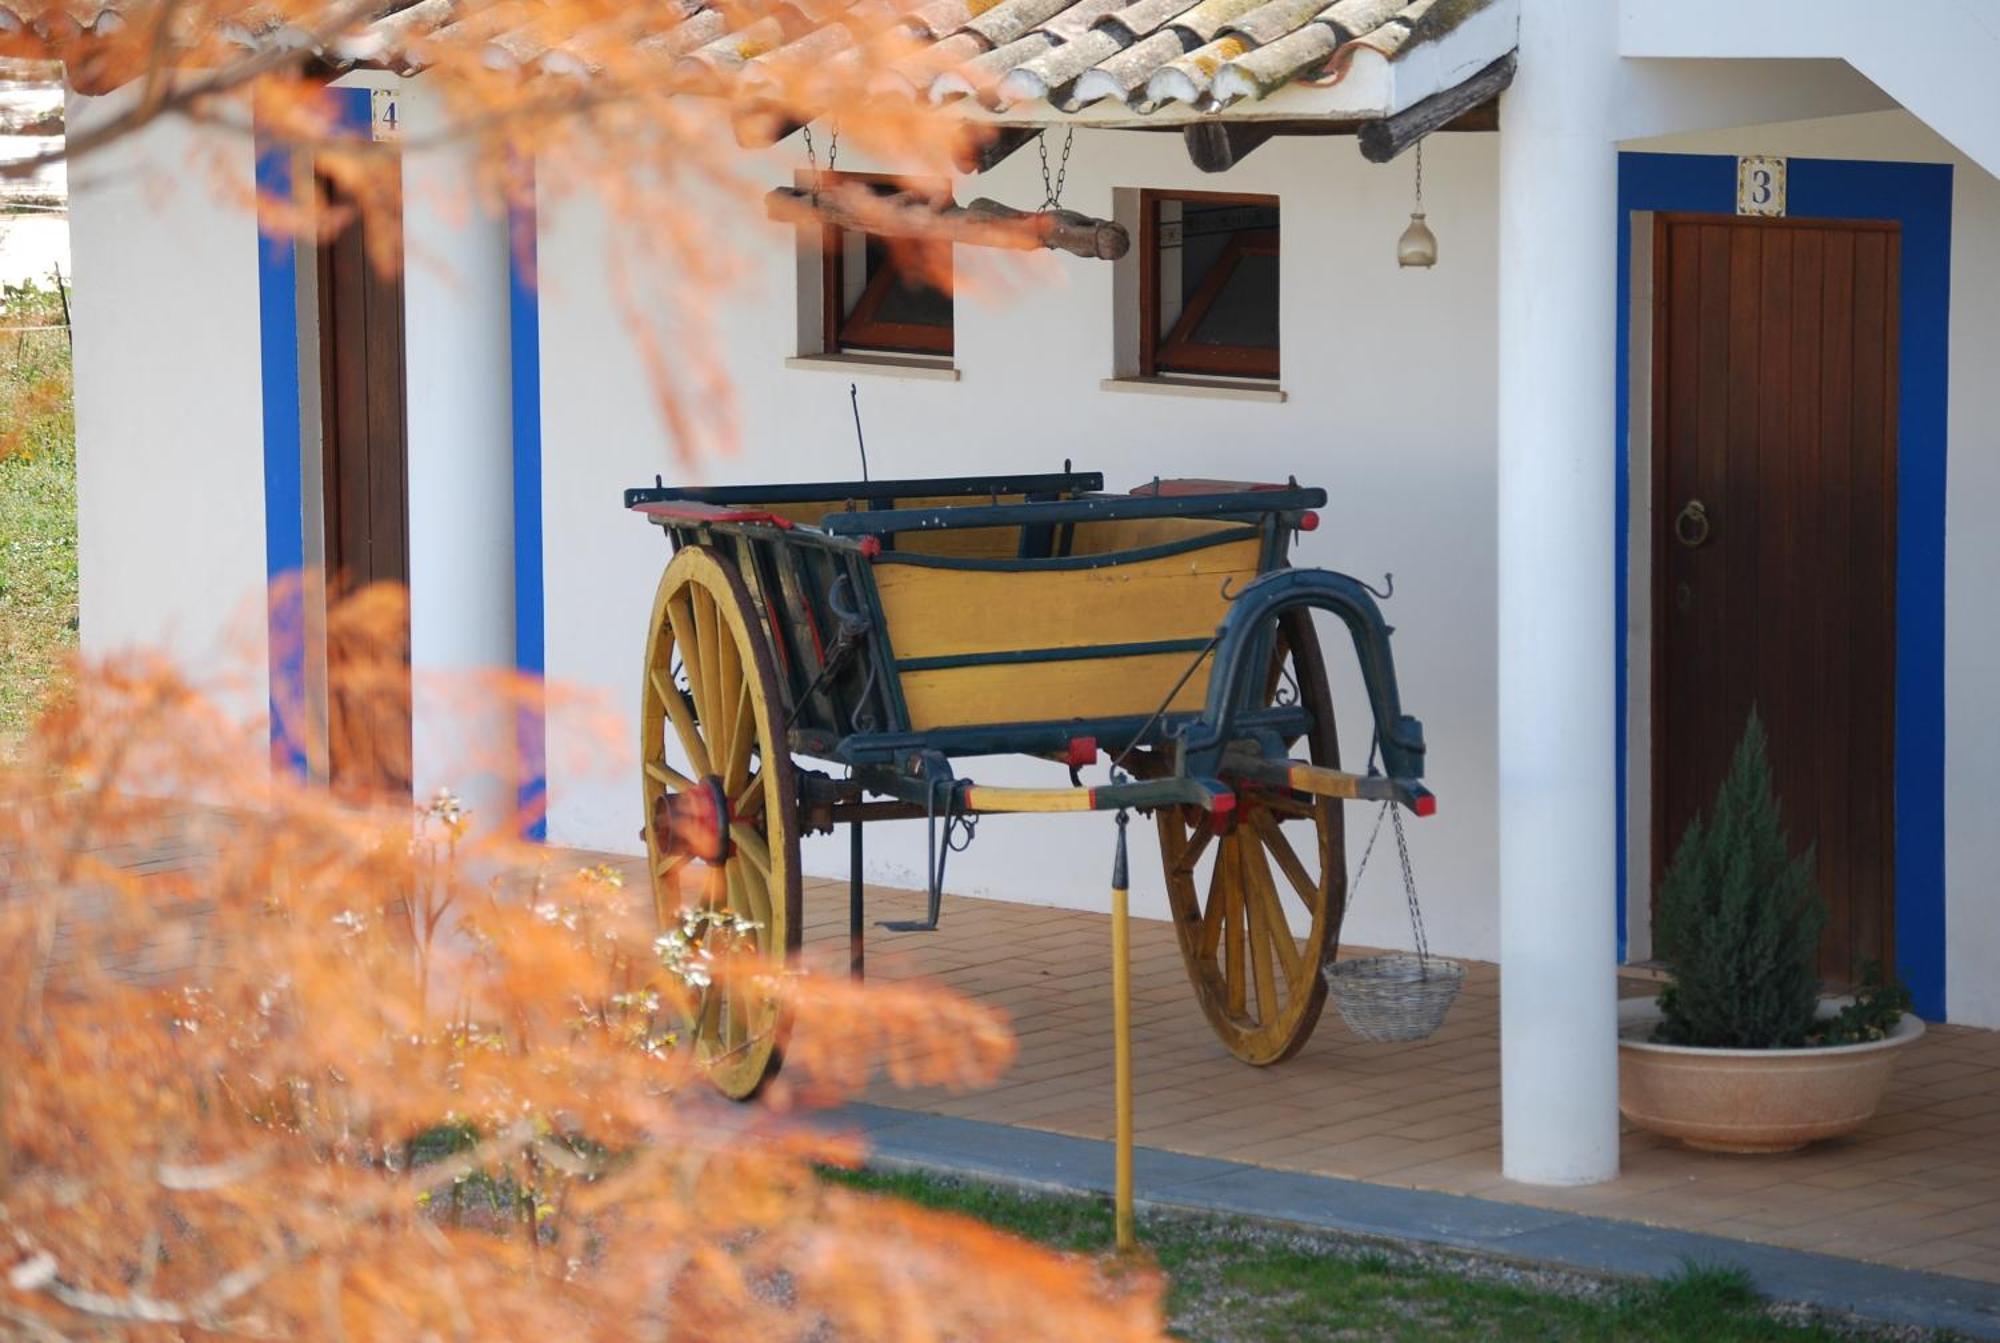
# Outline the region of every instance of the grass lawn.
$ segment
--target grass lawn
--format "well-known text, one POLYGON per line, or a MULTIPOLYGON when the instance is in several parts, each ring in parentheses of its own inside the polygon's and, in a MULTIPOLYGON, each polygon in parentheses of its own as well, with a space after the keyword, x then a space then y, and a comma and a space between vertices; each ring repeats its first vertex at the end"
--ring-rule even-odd
MULTIPOLYGON (((1172 1280, 1168 1309, 1175 1336, 1200 1343, 1316 1343, 1320 1340, 1611 1340, 1673 1343, 1800 1343, 1858 1337, 1911 1338, 1909 1331, 1880 1334, 1779 1319, 1760 1303, 1736 1271, 1691 1266, 1670 1281, 1634 1286, 1417 1250, 1389 1250, 1343 1239, 1215 1218, 1161 1214, 1142 1216, 1140 1240, 1172 1280)), ((914 1173, 832 1173, 829 1178, 936 1208, 956 1211, 1055 1248, 1102 1252, 1114 1244, 1113 1212, 1107 1200, 1036 1195, 914 1173)))
POLYGON ((70 352, 60 299, 52 289, 0 289, 0 753, 21 734, 77 641, 77 577, 74 427, 70 396, 70 352))

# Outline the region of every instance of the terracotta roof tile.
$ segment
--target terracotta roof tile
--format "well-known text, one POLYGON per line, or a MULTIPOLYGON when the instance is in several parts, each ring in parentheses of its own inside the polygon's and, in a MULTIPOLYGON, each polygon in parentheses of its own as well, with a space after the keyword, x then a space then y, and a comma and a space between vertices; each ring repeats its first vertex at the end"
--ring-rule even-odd
MULTIPOLYGON (((799 71, 847 67, 882 52, 893 62, 880 87, 943 103, 967 97, 994 109, 1043 103, 1065 113, 1103 102, 1141 115, 1173 103, 1206 112, 1264 99, 1293 83, 1340 82, 1358 51, 1391 63, 1422 43, 1444 37, 1487 9, 1512 9, 1512 0, 1096 0, 920 0, 796 0, 755 17, 711 7, 708 0, 649 0, 576 42, 551 41, 528 7, 516 9, 476 0, 383 0, 382 17, 321 53, 336 65, 365 64, 411 73, 423 67, 441 32, 470 37, 484 32, 491 66, 589 75, 586 55, 612 27, 638 51, 667 56, 711 90, 738 80, 774 88, 799 71)), ((92 33, 119 24, 121 0, 0 0, 0 27, 92 33)), ((253 8, 238 39, 253 44, 300 42, 304 35, 259 21, 253 8)), ((1511 34, 1511 25, 1488 24, 1489 31, 1511 34)))

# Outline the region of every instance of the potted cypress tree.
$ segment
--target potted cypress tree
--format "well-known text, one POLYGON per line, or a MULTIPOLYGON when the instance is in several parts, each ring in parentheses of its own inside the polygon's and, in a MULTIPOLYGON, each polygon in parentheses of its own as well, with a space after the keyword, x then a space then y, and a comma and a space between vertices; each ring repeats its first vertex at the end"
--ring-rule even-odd
POLYGON ((1821 1001, 1816 972, 1817 944, 1828 913, 1813 879, 1811 854, 1790 854, 1773 788, 1763 727, 1754 710, 1710 816, 1692 821, 1667 870, 1656 907, 1656 949, 1673 979, 1657 1000, 1629 1000, 1620 1006, 1620 1106, 1633 1124, 1708 1151, 1779 1152, 1852 1131, 1878 1108, 1897 1054, 1923 1034, 1923 1022, 1909 1011, 1909 995, 1874 972, 1854 999, 1821 1001))

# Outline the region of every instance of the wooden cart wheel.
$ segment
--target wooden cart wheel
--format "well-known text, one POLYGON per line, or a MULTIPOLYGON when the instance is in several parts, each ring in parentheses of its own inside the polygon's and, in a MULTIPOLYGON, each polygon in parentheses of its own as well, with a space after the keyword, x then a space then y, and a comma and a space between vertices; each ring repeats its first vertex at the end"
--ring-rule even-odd
MULTIPOLYGON (((663 926, 676 925, 688 904, 733 912, 756 922, 755 953, 780 966, 796 956, 801 941, 801 878, 794 772, 783 740, 784 708, 756 609, 734 564, 708 549, 684 547, 666 568, 657 589, 646 646, 640 747, 646 839, 655 906, 663 926), (664 851, 658 818, 701 815, 716 852, 692 854, 679 845, 664 851), (712 824, 726 806, 727 827, 712 824)), ((790 1023, 776 996, 739 979, 703 992, 692 1028, 698 1053, 714 1086, 732 1099, 749 1099, 778 1068, 790 1023)))
MULTIPOLYGON (((1157 814, 1168 895, 1188 972, 1201 1006, 1225 1047, 1245 1062, 1265 1066, 1288 1059, 1308 1040, 1324 1006, 1326 990, 1320 969, 1335 956, 1347 882, 1342 812, 1337 801, 1245 788, 1219 834, 1212 815, 1196 807, 1162 808, 1157 814)), ((1265 690, 1266 702, 1295 695, 1314 722, 1305 742, 1311 763, 1331 768, 1339 766, 1337 732, 1322 653, 1308 611, 1301 609, 1283 614, 1265 690)))

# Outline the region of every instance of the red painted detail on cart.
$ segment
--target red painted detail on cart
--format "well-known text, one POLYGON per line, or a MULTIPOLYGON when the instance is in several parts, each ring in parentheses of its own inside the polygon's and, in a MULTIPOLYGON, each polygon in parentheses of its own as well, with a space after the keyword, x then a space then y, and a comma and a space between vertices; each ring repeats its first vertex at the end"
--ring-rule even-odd
POLYGON ((773 526, 781 530, 791 530, 795 524, 790 520, 764 510, 726 507, 689 500, 647 502, 634 505, 633 510, 651 517, 690 523, 744 523, 773 526))
POLYGON ((805 617, 808 632, 814 648, 815 660, 819 667, 824 668, 826 661, 825 649, 815 613, 810 602, 804 602, 802 606, 802 613, 805 617))
POLYGON ((874 536, 865 536, 860 539, 859 550, 863 557, 871 561, 877 558, 882 552, 882 544, 879 538, 874 536))
POLYGON ((1095 736, 1084 736, 1070 739, 1067 744, 1066 763, 1071 769, 1081 769, 1094 763, 1099 753, 1099 745, 1095 736))
POLYGON ((1214 796, 1209 805, 1210 812, 1219 818, 1228 816, 1236 810, 1238 800, 1236 794, 1232 792, 1222 792, 1214 796))
POLYGON ((1421 818, 1433 816, 1437 810, 1437 800, 1434 794, 1426 792, 1419 792, 1413 800, 1413 810, 1415 815, 1421 818))
POLYGON ((1307 510, 1301 514, 1298 524, 1298 531, 1309 532, 1317 530, 1320 522, 1320 518, 1316 511, 1307 510))

